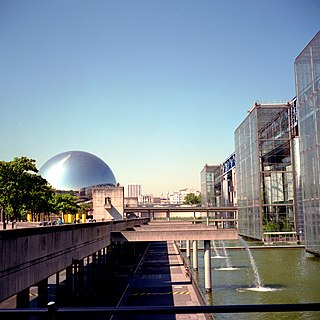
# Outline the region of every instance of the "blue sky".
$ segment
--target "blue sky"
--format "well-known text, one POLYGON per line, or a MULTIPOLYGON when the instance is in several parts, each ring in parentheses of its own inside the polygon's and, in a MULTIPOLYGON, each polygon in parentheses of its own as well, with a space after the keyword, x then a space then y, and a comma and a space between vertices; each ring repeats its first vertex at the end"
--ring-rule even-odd
POLYGON ((142 184, 143 192, 157 195, 187 187, 200 188, 200 172, 205 164, 219 164, 234 151, 234 131, 246 116, 248 110, 256 100, 288 100, 295 95, 293 62, 297 56, 320 29, 320 0, 229 0, 224 1, 204 0, 31 0, 0 0, 0 138, 0 159, 7 161, 22 155, 36 160, 38 168, 47 160, 58 153, 70 150, 80 150, 93 153, 108 163, 120 185, 135 183, 142 184))

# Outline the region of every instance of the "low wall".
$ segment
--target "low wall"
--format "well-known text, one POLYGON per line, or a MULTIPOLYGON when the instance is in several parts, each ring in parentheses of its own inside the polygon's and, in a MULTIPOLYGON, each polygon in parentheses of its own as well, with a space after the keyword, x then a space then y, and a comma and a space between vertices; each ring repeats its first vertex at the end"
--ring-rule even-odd
POLYGON ((96 252, 109 245, 111 241, 111 231, 121 231, 147 222, 147 219, 132 219, 116 221, 53 226, 8 230, 0 230, 0 302, 19 292, 28 288, 71 265, 73 259, 82 259, 96 252))

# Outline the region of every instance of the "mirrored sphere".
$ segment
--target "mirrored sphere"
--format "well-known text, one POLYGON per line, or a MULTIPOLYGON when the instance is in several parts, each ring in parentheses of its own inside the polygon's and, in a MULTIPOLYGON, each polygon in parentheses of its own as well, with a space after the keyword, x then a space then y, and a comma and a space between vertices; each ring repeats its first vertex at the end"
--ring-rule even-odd
POLYGON ((53 187, 58 190, 75 190, 96 185, 107 185, 116 186, 116 180, 113 173, 107 164, 102 160, 96 156, 87 152, 79 151, 68 151, 59 154, 49 159, 39 170, 40 175, 48 181, 51 185, 53 187))

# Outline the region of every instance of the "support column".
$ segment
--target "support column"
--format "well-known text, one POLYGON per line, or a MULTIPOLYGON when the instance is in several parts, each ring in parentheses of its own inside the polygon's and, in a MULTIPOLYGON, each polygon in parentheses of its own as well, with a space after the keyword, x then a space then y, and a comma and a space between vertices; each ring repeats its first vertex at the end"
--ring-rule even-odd
POLYGON ((72 264, 73 284, 72 289, 73 289, 72 293, 73 299, 73 304, 78 305, 79 305, 79 260, 77 259, 72 259, 72 264))
POLYGON ((47 305, 48 301, 48 279, 44 279, 37 284, 38 288, 38 307, 44 307, 47 305))
POLYGON ((90 278, 92 279, 92 296, 94 300, 95 301, 97 297, 97 281, 98 283, 97 276, 97 252, 93 253, 91 257, 92 257, 91 268, 91 274, 90 278))
POLYGON ((166 212, 166 220, 169 221, 170 221, 170 212, 168 209, 166 212))
POLYGON ((206 215, 206 223, 208 227, 209 225, 209 210, 207 210, 206 215))
POLYGON ((73 281, 72 266, 68 266, 66 269, 66 302, 68 306, 71 306, 73 302, 73 281))
POLYGON ((29 304, 30 288, 26 288, 28 289, 23 290, 18 293, 17 292, 16 299, 16 307, 19 308, 29 308, 29 304))
POLYGON ((190 256, 190 240, 186 240, 186 256, 189 260, 190 256))
POLYGON ((56 297, 55 301, 59 304, 60 304, 60 272, 57 272, 56 274, 55 281, 56 285, 55 290, 55 297, 56 297))
POLYGON ((198 270, 198 253, 197 240, 193 240, 193 268, 194 270, 198 270))
POLYGON ((78 284, 78 297, 80 304, 81 304, 84 298, 85 292, 84 286, 85 286, 84 266, 84 259, 80 259, 78 263, 78 280, 77 278, 78 284))
POLYGON ((206 292, 211 292, 212 288, 211 279, 211 251, 210 240, 204 240, 204 256, 205 282, 205 288, 206 292))

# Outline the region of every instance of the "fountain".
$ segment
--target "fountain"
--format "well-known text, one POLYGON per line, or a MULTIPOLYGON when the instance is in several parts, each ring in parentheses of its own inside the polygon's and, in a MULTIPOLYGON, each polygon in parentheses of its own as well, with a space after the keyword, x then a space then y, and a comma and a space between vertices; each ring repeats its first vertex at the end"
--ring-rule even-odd
POLYGON ((230 259, 228 255, 227 256, 227 252, 223 241, 221 241, 224 254, 224 255, 226 259, 226 262, 227 268, 230 268, 228 269, 232 268, 230 259))
POLYGON ((212 240, 212 243, 215 254, 215 256, 210 257, 212 258, 223 258, 225 257, 221 256, 217 248, 214 240, 212 240))
POLYGON ((243 244, 249 257, 251 266, 254 274, 254 281, 255 287, 253 287, 245 289, 240 289, 240 291, 245 290, 258 291, 262 292, 273 291, 276 289, 265 287, 263 286, 255 261, 253 257, 250 249, 248 245, 245 241, 245 240, 240 237, 239 238, 240 242, 243 244))
POLYGON ((230 258, 227 254, 226 248, 224 243, 223 241, 219 242, 221 243, 224 255, 223 258, 227 259, 226 260, 226 267, 218 268, 217 270, 229 271, 230 270, 236 270, 239 268, 232 267, 230 258))
MULTIPOLYGON (((320 259, 315 258, 309 254, 302 248, 290 249, 292 248, 260 248, 261 243, 247 241, 256 265, 263 287, 258 290, 255 286, 254 275, 248 254, 243 244, 239 240, 233 241, 225 240, 224 243, 232 265, 239 269, 235 271, 221 271, 216 268, 226 266, 225 259, 210 259, 213 263, 212 268, 212 291, 210 294, 206 293, 204 278, 204 260, 201 254, 199 261, 199 286, 203 295, 206 295, 207 303, 215 306, 224 305, 272 304, 277 303, 306 303, 320 301, 320 259), (259 249, 251 246, 259 245, 259 249)), ((307 312, 300 313, 281 313, 276 312, 262 313, 215 314, 215 320, 235 319, 240 320, 278 320, 281 315, 281 319, 297 319, 300 317, 307 319, 320 319, 318 312, 307 312)), ((223 256, 222 244, 217 239, 215 243, 221 256, 223 256)), ((212 256, 215 255, 212 245, 212 256)))

